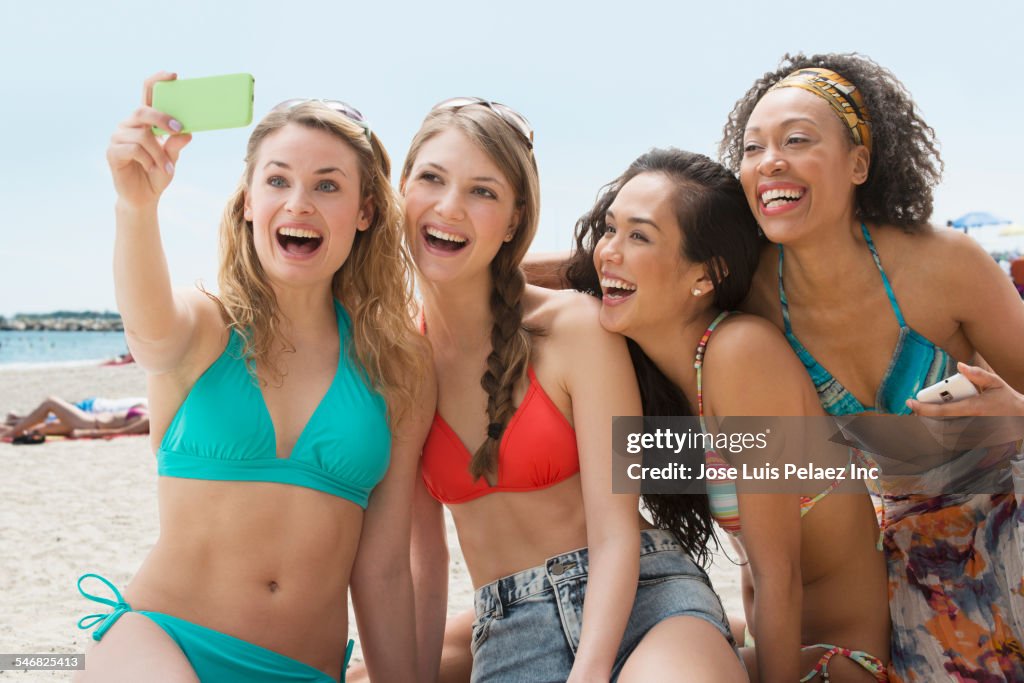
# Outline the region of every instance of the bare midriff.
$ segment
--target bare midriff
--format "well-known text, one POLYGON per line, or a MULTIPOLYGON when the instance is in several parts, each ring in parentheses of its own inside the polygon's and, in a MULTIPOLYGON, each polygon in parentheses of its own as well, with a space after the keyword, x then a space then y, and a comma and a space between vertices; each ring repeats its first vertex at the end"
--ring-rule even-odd
MULTIPOLYGON (((498 579, 545 563, 548 558, 588 546, 580 476, 576 474, 548 488, 525 492, 495 492, 465 503, 449 505, 474 590, 498 579)), ((638 515, 638 530, 650 526, 638 515)))
POLYGON ((348 631, 347 591, 363 518, 362 508, 347 500, 314 490, 280 483, 211 481, 160 477, 158 486, 161 527, 160 537, 125 593, 133 609, 168 614, 230 635, 313 666, 338 679, 340 675, 348 631))
POLYGON ((804 542, 802 556, 803 600, 802 629, 804 644, 828 643, 853 649, 860 649, 887 660, 889 641, 889 618, 887 572, 883 553, 876 548, 879 536, 874 509, 868 496, 843 494, 834 492, 821 501, 802 520, 804 542), (809 547, 807 538, 822 538, 833 536, 833 542, 826 547, 809 547), (838 529, 842 529, 841 540, 835 539, 838 529))
MULTIPOLYGON (((870 499, 866 496, 833 492, 820 501, 801 521, 801 569, 802 591, 801 638, 802 645, 825 643, 868 652, 887 661, 889 644, 889 619, 887 577, 884 556, 876 547, 878 532, 870 499), (830 539, 816 544, 813 539, 830 539)), ((745 592, 745 613, 751 615, 753 594, 745 592)), ((750 583, 749 565, 743 556, 745 586, 750 583)), ((756 624, 748 623, 748 627, 756 634, 756 624)))

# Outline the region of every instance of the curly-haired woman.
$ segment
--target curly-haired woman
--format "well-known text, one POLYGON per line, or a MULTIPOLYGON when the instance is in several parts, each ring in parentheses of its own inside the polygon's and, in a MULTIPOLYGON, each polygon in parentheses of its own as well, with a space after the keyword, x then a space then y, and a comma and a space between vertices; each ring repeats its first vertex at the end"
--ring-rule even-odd
POLYGON ((151 127, 180 132, 181 124, 150 106, 153 83, 175 77, 161 73, 147 81, 142 104, 114 133, 107 155, 116 190, 115 286, 131 352, 147 373, 159 475, 160 537, 123 596, 97 574, 78 580, 82 593, 115 609, 81 620, 81 628, 96 627, 85 680, 151 680, 156 672, 166 681, 332 681, 343 680, 350 586, 369 670, 382 680, 414 680, 416 653, 409 554, 409 507, 419 451, 432 411, 434 390, 426 347, 410 322, 411 280, 402 243, 400 207, 389 181, 389 158, 361 114, 341 102, 298 100, 278 104, 255 128, 248 142, 244 173, 221 221, 220 292, 172 291, 160 239, 157 210, 189 135, 172 135, 161 145, 151 127), (102 580, 113 594, 113 600, 87 594, 102 580))
MULTIPOLYGON (((905 87, 890 71, 857 54, 795 55, 758 79, 730 114, 720 149, 723 159, 740 177, 750 207, 767 238, 779 246, 765 251, 746 307, 780 326, 815 383, 821 404, 830 414, 911 413, 916 392, 955 371, 957 361, 978 363, 980 356, 1016 391, 1024 387, 1024 360, 1019 351, 1024 334, 1024 308, 1007 278, 992 259, 968 236, 929 226, 933 189, 942 169, 934 132, 924 121, 905 87)), ((969 680, 1024 680, 1024 547, 1024 518, 1011 489, 997 494, 884 495, 884 542, 888 565, 893 627, 891 677, 906 681, 969 680)), ((984 393, 957 406, 963 414, 994 403, 984 393)), ((982 386, 1012 400, 1014 393, 996 376, 982 386)), ((960 369, 978 381, 982 376, 963 365, 960 369)))

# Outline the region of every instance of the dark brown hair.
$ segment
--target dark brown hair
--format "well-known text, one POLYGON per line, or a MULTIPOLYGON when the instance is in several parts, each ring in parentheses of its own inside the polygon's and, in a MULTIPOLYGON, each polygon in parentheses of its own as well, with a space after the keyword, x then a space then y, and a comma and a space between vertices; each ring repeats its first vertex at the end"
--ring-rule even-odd
MULTIPOLYGON (((674 201, 676 218, 682 234, 681 257, 690 262, 706 264, 708 274, 714 285, 714 305, 723 310, 735 309, 746 296, 752 281, 763 241, 738 180, 729 170, 703 155, 676 149, 654 149, 637 158, 624 173, 602 189, 593 208, 577 221, 575 232, 576 247, 570 259, 566 277, 574 288, 599 297, 601 293, 598 274, 593 259, 595 248, 605 230, 605 215, 620 191, 629 180, 643 173, 662 173, 675 183, 674 201)), ((643 501, 657 526, 673 531, 687 552, 703 565, 709 558, 709 543, 714 537, 708 498, 703 495, 664 495, 644 494, 643 501)), ((644 416, 693 416, 694 412, 682 392, 654 363, 632 339, 626 339, 641 392, 644 416)))

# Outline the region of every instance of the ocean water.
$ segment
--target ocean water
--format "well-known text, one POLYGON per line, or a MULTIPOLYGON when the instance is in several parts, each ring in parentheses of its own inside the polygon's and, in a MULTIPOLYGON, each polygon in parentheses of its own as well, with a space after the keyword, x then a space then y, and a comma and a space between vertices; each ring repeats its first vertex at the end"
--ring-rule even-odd
POLYGON ((123 332, 61 331, 0 331, 0 367, 4 367, 56 363, 68 363, 92 361, 100 362, 128 352, 123 332))

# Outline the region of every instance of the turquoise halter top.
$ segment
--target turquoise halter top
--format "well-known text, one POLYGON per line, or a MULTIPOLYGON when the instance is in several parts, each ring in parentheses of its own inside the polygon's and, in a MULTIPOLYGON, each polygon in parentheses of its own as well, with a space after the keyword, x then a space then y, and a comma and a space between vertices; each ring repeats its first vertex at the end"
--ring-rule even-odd
POLYGON ((351 320, 342 306, 335 302, 341 348, 336 373, 328 390, 309 419, 288 457, 277 457, 274 426, 260 390, 243 357, 244 340, 233 329, 223 354, 198 378, 168 427, 157 454, 160 476, 207 480, 273 482, 306 487, 349 500, 365 508, 371 491, 382 479, 389 464, 391 439, 385 402, 369 385, 357 363, 348 354, 351 320))
POLYGON ((919 390, 936 382, 954 372, 955 364, 946 352, 912 329, 908 328, 867 227, 861 223, 862 233, 878 269, 890 303, 900 328, 899 337, 889 365, 876 394, 874 407, 864 406, 816 360, 792 332, 788 303, 783 284, 783 246, 779 245, 778 277, 780 298, 786 338, 806 368, 816 388, 822 406, 830 415, 844 415, 871 412, 895 414, 910 414, 904 401, 915 396, 919 390))

